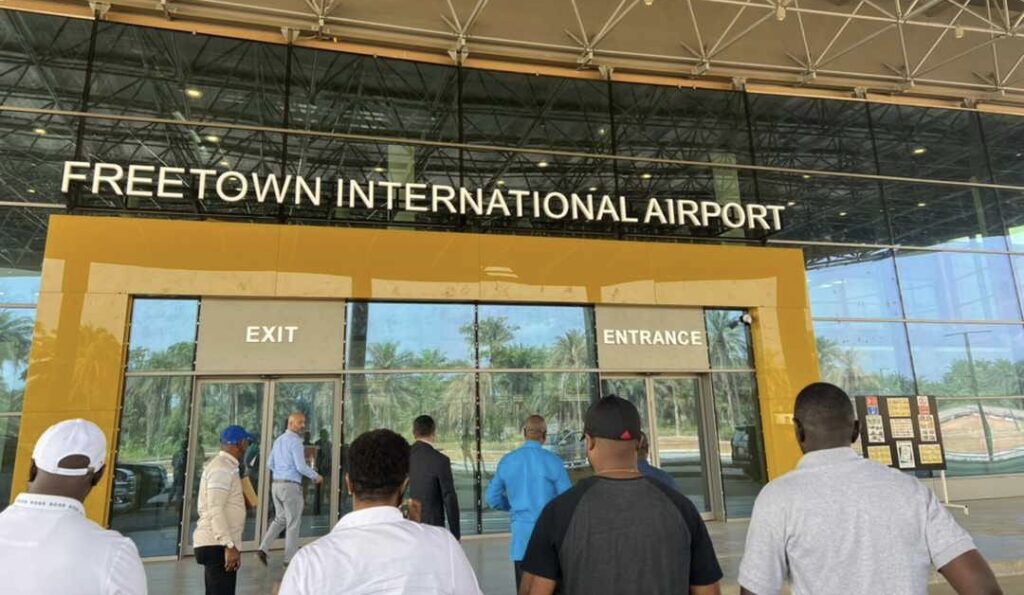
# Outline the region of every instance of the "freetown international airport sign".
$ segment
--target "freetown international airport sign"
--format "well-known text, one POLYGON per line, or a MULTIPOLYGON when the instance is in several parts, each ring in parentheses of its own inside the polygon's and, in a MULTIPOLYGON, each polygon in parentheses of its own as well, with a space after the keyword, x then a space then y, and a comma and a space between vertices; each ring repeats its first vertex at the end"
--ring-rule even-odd
POLYGON ((199 201, 215 200, 230 203, 248 202, 321 206, 325 204, 352 209, 382 209, 420 213, 434 213, 495 217, 602 222, 640 223, 648 225, 706 227, 718 224, 729 229, 781 230, 784 206, 652 197, 641 203, 630 203, 624 196, 613 197, 608 194, 545 192, 500 187, 492 189, 456 187, 440 184, 345 179, 252 173, 247 175, 238 171, 131 164, 126 167, 115 163, 75 161, 65 161, 60 189, 67 195, 76 183, 84 190, 95 195, 112 193, 117 196, 157 199, 184 199, 187 187, 199 201))

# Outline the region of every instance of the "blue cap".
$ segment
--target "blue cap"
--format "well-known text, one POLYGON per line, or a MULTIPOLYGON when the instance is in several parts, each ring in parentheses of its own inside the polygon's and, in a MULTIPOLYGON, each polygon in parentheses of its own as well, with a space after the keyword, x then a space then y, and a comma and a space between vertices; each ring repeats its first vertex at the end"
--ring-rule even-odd
POLYGON ((242 427, 238 425, 232 425, 225 428, 220 435, 220 440, 221 444, 237 444, 245 440, 253 442, 258 440, 250 434, 242 427))

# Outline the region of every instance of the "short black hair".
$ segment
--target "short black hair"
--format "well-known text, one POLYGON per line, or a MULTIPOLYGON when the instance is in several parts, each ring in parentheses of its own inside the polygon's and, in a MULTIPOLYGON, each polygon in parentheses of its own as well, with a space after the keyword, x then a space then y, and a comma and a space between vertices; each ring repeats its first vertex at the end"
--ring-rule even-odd
POLYGON ((376 429, 362 434, 354 440, 348 450, 348 475, 354 495, 362 500, 377 501, 393 497, 401 488, 409 473, 410 446, 404 437, 390 430, 384 429, 376 429))
POLYGON ((855 419, 855 415, 852 403, 847 393, 837 386, 823 382, 809 384, 797 396, 794 411, 794 417, 799 420, 805 430, 817 433, 829 433, 848 432, 855 419))
POLYGON ((436 428, 436 424, 433 418, 428 415, 421 415, 413 421, 413 435, 418 438, 423 437, 428 437, 434 435, 436 428))

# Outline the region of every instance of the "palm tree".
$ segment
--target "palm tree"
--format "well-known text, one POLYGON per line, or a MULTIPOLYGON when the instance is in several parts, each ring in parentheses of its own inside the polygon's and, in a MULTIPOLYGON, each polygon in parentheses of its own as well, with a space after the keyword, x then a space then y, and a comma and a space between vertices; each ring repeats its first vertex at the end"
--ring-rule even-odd
MULTIPOLYGON (((0 310, 0 366, 12 366, 14 375, 24 379, 24 369, 27 363, 32 341, 33 323, 31 317, 17 316, 13 310, 0 310)), ((0 386, 0 397, 15 399, 15 390, 8 391, 7 387, 0 386)), ((8 403, 8 407, 20 409, 20 403, 8 403)))

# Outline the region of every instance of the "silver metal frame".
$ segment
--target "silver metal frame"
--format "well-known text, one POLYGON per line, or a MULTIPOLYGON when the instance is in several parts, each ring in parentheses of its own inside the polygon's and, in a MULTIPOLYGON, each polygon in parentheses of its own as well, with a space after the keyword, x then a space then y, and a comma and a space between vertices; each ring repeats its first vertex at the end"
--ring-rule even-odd
MULTIPOLYGON (((242 384, 263 385, 263 402, 261 436, 261 461, 267 460, 273 439, 273 413, 276 400, 276 388, 278 384, 297 382, 331 382, 334 386, 334 404, 331 423, 331 429, 333 440, 329 511, 329 525, 333 527, 338 518, 339 505, 341 428, 341 385, 339 376, 298 375, 294 376, 268 376, 264 374, 225 377, 195 376, 193 383, 193 397, 191 401, 189 443, 183 500, 179 556, 193 556, 193 547, 191 543, 191 516, 194 504, 191 490, 195 480, 195 462, 202 394, 202 386, 208 384, 242 384)), ((269 470, 261 463, 258 482, 255 538, 239 544, 241 552, 257 550, 261 540, 269 525, 269 470)), ((299 538, 302 545, 312 542, 316 537, 299 538)), ((271 547, 278 548, 283 547, 283 540, 277 539, 271 547)))

